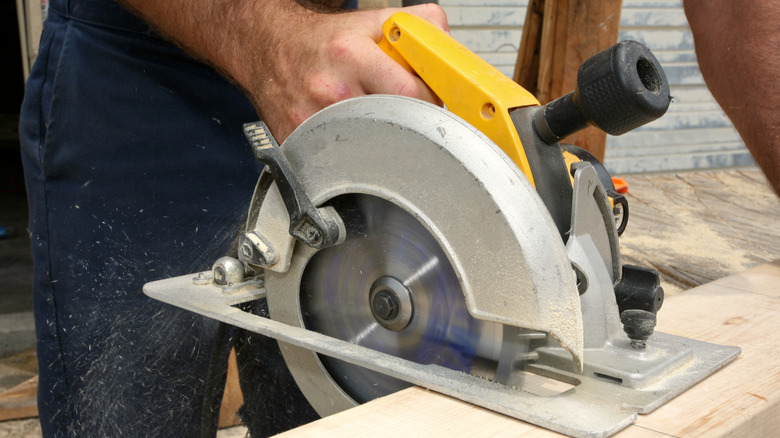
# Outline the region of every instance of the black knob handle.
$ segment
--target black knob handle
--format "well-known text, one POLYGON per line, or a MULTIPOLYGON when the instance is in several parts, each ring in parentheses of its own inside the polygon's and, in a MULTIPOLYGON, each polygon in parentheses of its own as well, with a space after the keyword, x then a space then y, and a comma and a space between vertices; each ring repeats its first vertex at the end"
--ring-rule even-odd
POLYGON ((657 271, 652 269, 630 265, 623 265, 621 280, 614 288, 617 304, 621 313, 630 309, 636 309, 643 310, 654 313, 658 312, 662 306, 664 299, 664 291, 660 284, 660 277, 657 271))
POLYGON ((587 60, 579 67, 576 89, 571 93, 547 104, 534 120, 535 129, 545 142, 551 144, 591 124, 612 135, 620 135, 656 119, 665 113, 671 100, 668 82, 659 62, 647 47, 635 41, 623 41, 587 60))

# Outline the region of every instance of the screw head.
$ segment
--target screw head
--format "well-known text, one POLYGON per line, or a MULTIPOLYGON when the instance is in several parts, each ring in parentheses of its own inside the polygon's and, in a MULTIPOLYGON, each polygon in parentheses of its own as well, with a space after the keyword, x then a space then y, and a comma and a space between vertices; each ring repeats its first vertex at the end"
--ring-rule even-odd
POLYGON ((242 255, 248 259, 251 259, 253 254, 253 247, 251 243, 249 242, 244 242, 242 246, 241 247, 241 251, 242 255))
POLYGON ((306 229, 305 234, 307 239, 311 242, 315 244, 319 243, 321 241, 322 237, 320 232, 316 227, 312 226, 311 226, 306 229))
POLYGON ((374 296, 371 304, 374 315, 383 320, 391 320, 397 316, 400 305, 397 295, 390 291, 386 290, 383 290, 376 293, 374 296))
POLYGON ((214 276, 214 280, 217 284, 224 285, 226 282, 226 274, 223 267, 219 266, 220 267, 216 267, 213 271, 214 276))

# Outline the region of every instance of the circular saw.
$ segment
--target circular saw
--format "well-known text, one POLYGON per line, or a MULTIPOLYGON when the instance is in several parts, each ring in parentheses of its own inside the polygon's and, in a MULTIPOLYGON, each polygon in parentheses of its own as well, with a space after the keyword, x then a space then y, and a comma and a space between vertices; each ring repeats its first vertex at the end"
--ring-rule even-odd
POLYGON ((398 96, 366 96, 337 103, 310 117, 279 146, 262 121, 243 127, 256 158, 266 166, 250 202, 246 229, 239 236, 237 253, 218 259, 210 271, 148 283, 143 290, 152 297, 279 340, 285 361, 302 392, 321 416, 332 414, 412 385, 418 385, 573 436, 603 436, 612 434, 734 359, 740 350, 654 332, 656 314, 664 300, 656 271, 620 264, 618 237, 628 222, 628 205, 601 164, 585 151, 558 141, 590 124, 617 136, 661 116, 669 105, 669 88, 657 59, 640 43, 622 42, 582 64, 575 91, 542 107, 533 96, 429 23, 401 12, 385 23, 381 47, 402 65, 422 78, 444 102, 444 108, 398 96), (569 388, 553 396, 534 393, 524 385, 530 375, 567 383, 569 388), (242 311, 236 304, 266 299, 270 318, 242 311))

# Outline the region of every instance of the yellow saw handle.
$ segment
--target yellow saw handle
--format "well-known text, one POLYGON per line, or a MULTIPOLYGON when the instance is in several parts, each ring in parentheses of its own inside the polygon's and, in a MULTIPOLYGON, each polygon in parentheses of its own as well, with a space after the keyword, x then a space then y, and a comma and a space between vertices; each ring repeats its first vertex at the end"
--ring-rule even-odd
POLYGON ((421 78, 443 102, 451 112, 461 117, 496 143, 516 164, 535 187, 534 180, 529 163, 517 132, 508 112, 516 108, 539 105, 538 101, 532 94, 516 83, 433 24, 419 17, 403 12, 398 12, 390 17, 383 25, 383 38, 378 44, 387 54, 408 70, 421 78))

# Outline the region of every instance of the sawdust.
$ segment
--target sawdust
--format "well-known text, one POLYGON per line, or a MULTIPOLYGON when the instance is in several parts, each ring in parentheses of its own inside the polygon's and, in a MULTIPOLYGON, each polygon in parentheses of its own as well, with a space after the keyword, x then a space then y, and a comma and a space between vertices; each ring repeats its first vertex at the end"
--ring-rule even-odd
POLYGON ((631 215, 627 231, 621 238, 621 249, 624 263, 648 266, 660 271, 663 287, 668 294, 674 294, 773 260, 780 256, 780 227, 777 220, 780 215, 780 201, 768 187, 763 176, 756 169, 659 175, 632 175, 627 177, 630 183, 629 199, 631 215))

